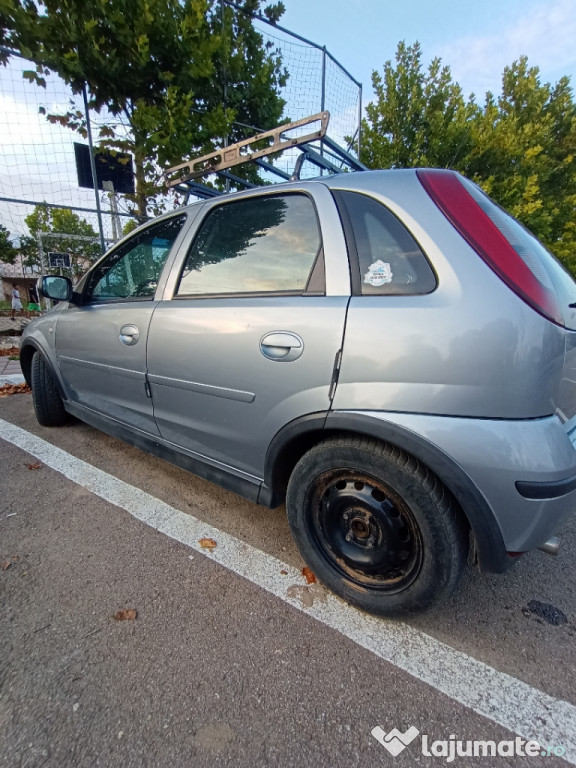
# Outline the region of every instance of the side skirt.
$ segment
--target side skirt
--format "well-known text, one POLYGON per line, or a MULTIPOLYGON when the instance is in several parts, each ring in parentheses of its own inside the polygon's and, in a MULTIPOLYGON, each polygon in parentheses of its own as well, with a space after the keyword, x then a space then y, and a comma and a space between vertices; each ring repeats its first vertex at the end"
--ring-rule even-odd
POLYGON ((144 433, 133 430, 67 399, 64 403, 66 409, 71 415, 103 432, 134 446, 150 454, 190 472, 199 477, 207 480, 252 502, 257 502, 263 481, 255 477, 236 474, 231 468, 227 469, 221 466, 216 466, 204 458, 197 455, 193 456, 162 440, 155 436, 148 436, 144 433))

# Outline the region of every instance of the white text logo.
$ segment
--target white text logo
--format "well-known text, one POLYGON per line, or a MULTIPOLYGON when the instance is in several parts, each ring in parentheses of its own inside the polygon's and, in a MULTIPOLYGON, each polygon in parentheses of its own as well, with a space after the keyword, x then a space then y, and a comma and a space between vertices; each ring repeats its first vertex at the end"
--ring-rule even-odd
POLYGON ((387 734, 380 726, 376 726, 370 733, 394 756, 396 756, 419 735, 419 730, 412 726, 403 733, 395 728, 387 734))

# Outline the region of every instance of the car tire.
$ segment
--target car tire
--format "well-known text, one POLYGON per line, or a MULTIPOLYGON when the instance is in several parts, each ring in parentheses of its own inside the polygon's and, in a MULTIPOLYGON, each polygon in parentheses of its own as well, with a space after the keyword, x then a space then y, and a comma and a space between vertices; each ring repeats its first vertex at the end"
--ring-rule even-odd
POLYGON ((35 352, 32 359, 31 374, 31 389, 36 417, 40 425, 48 427, 65 425, 68 421, 68 415, 66 411, 54 377, 41 352, 35 352))
POLYGON ((364 437, 330 438, 308 451, 297 464, 289 481, 286 506, 291 529, 303 558, 322 583, 348 602, 374 614, 392 616, 421 612, 451 595, 458 583, 467 562, 469 534, 467 524, 459 508, 446 488, 432 472, 412 456, 393 446, 364 437))

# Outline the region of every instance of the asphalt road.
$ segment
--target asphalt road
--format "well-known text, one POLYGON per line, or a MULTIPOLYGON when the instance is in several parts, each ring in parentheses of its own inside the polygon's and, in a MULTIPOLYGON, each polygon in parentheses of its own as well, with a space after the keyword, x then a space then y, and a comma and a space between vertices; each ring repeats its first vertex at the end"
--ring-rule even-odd
MULTIPOLYGON (((562 532, 562 548, 558 558, 532 552, 504 576, 481 576, 470 567, 458 594, 447 604, 407 623, 372 620, 326 595, 318 584, 311 594, 299 572, 303 565, 290 537, 283 508, 270 512, 79 423, 56 430, 37 426, 29 394, 0 399, 0 420, 13 424, 122 481, 119 488, 128 501, 113 503, 85 487, 81 470, 75 481, 6 439, 0 439, 0 711, 0 766, 7 766, 162 766, 381 766, 445 765, 451 740, 513 741, 520 732, 535 740, 552 731, 576 744, 576 592, 576 519, 569 520, 562 532), (142 490, 173 510, 178 520, 195 519, 220 543, 235 541, 246 576, 238 576, 232 556, 219 562, 157 526, 126 511, 142 490), (370 734, 377 724, 385 731, 415 727, 421 734, 395 757, 370 734), (275 569, 284 563, 290 588, 269 591, 260 561, 275 569), (408 663, 388 661, 373 648, 384 638, 392 637, 408 663), (491 705, 472 704, 472 688, 485 684, 491 705), (422 736, 449 744, 428 755, 422 753, 422 736), (135 608, 136 620, 114 620, 115 612, 135 608), (438 649, 446 648, 446 668, 438 667, 438 649), (508 727, 516 711, 521 713, 519 729, 508 727)), ((555 756, 509 756, 455 758, 454 764, 495 766, 566 765, 567 761, 555 756)), ((569 764, 576 764, 574 748, 565 755, 569 764)))

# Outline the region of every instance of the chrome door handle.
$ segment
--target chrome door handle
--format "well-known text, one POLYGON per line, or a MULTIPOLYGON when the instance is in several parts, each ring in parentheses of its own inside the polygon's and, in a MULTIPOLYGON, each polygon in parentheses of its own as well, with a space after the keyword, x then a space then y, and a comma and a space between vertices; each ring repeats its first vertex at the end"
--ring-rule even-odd
POLYGON ((279 331, 267 334, 260 340, 260 349, 262 354, 269 360, 280 362, 287 362, 295 360, 300 357, 304 350, 304 342, 298 335, 290 332, 279 331))
POLYGON ((130 346, 134 345, 138 342, 139 338, 139 330, 137 326, 129 324, 122 327, 120 331, 119 340, 124 344, 130 346))

